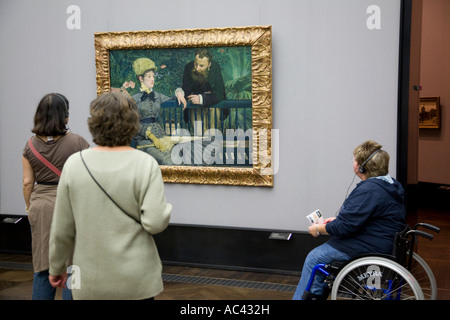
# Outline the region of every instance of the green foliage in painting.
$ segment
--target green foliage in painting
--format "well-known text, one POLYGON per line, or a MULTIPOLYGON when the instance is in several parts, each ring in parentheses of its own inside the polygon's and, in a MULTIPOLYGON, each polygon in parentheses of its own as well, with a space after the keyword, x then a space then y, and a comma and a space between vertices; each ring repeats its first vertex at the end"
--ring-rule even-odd
MULTIPOLYGON (((126 82, 132 81, 136 84, 134 88, 129 88, 128 92, 133 95, 139 92, 140 84, 132 68, 132 64, 136 59, 144 57, 148 58, 154 61, 157 68, 155 76, 155 83, 154 90, 162 93, 170 97, 174 97, 175 89, 182 86, 182 78, 185 65, 193 60, 196 48, 176 48, 174 49, 150 49, 128 50, 114 50, 110 51, 110 65, 111 87, 115 88, 119 88, 126 82)), ((246 99, 250 100, 252 96, 251 85, 251 47, 248 46, 244 47, 213 47, 209 48, 215 61, 220 65, 225 86, 227 99, 235 100, 246 99)), ((251 127, 252 120, 252 114, 251 109, 238 113, 238 123, 246 123, 245 127, 251 127)), ((236 112, 230 112, 230 116, 227 122, 234 123, 236 115, 236 112)))
MULTIPOLYGON (((114 50, 110 51, 110 64, 111 86, 117 88, 121 87, 123 83, 130 80, 138 84, 138 81, 132 69, 132 64, 137 58, 145 57, 154 61, 157 67, 155 83, 155 90, 170 96, 172 96, 176 88, 181 86, 181 81, 185 65, 194 59, 195 48, 181 48, 179 49, 158 49, 136 50, 114 50)), ((226 88, 227 99, 251 99, 251 47, 215 47, 209 49, 213 55, 213 59, 218 62, 221 67, 223 77, 226 88)), ((137 86, 130 94, 138 92, 140 86, 137 86)))

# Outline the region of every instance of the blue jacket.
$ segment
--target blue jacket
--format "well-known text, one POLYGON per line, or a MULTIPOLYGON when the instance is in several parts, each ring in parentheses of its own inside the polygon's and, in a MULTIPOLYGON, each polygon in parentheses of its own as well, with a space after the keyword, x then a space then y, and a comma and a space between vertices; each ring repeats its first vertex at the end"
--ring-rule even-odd
POLYGON ((383 179, 371 178, 360 182, 346 199, 340 212, 336 219, 326 225, 326 230, 332 237, 328 242, 332 247, 351 256, 367 253, 380 253, 391 254, 392 252, 395 233, 402 230, 405 226, 406 214, 404 203, 404 189, 398 181, 389 177, 392 183, 383 179))

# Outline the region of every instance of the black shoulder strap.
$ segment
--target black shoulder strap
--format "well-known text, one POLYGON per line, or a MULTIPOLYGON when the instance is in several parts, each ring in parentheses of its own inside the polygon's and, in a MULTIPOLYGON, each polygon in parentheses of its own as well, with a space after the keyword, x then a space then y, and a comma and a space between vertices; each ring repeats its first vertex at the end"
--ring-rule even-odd
POLYGON ((141 223, 129 214, 116 202, 114 200, 104 189, 98 182, 94 177, 87 166, 82 155, 82 151, 80 151, 80 156, 83 163, 89 174, 97 185, 114 204, 122 211, 134 220, 139 223, 141 223))

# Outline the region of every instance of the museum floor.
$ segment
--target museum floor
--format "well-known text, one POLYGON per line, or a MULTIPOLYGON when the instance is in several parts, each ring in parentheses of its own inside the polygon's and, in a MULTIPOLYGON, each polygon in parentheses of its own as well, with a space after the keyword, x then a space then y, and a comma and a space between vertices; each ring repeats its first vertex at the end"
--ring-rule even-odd
MULTIPOLYGON (((164 286, 164 291, 154 299, 159 300, 288 300, 292 298, 299 276, 211 269, 170 266, 164 266, 163 272, 164 286)), ((441 232, 431 241, 424 239, 419 241, 418 254, 425 259, 435 274, 438 287, 438 300, 450 300, 450 277, 447 272, 450 268, 450 212, 434 209, 420 209, 417 218, 418 222, 425 222, 440 226, 441 232)), ((31 256, 5 253, 0 255, 0 300, 31 300, 32 279, 33 275, 31 268, 31 256)), ((61 292, 57 291, 57 299, 61 299, 61 292)))

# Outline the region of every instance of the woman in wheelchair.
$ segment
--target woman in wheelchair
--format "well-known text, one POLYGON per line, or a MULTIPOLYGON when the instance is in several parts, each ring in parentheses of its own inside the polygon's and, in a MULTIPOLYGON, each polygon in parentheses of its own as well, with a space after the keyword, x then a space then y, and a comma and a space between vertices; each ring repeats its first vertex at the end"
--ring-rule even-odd
POLYGON ((388 172, 390 155, 383 150, 381 145, 374 141, 368 141, 364 142, 355 148, 353 154, 353 171, 362 181, 357 185, 344 202, 337 217, 326 219, 323 224, 314 224, 310 226, 308 231, 312 236, 327 235, 331 236, 329 241, 314 249, 307 255, 303 267, 300 280, 293 298, 294 300, 327 298, 328 294, 328 285, 324 283, 325 275, 317 272, 310 286, 310 290, 305 292, 313 270, 317 264, 328 264, 334 261, 346 261, 358 255, 370 253, 392 254, 395 234, 403 230, 405 226, 406 214, 404 204, 404 190, 400 183, 390 176, 388 172))

